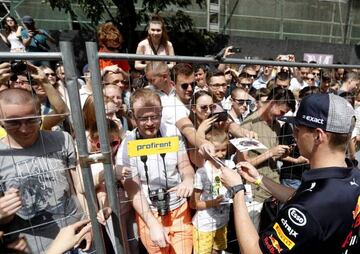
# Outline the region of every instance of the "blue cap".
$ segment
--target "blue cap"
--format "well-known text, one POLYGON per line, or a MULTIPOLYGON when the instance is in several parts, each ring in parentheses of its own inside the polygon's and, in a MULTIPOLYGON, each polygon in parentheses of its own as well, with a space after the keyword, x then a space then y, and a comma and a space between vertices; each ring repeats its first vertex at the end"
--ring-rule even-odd
POLYGON ((353 108, 347 100, 335 94, 311 94, 302 99, 299 108, 295 117, 290 117, 282 116, 279 120, 293 124, 314 128, 320 128, 326 131, 335 133, 346 134, 352 132, 353 126, 353 119, 355 115, 355 112, 353 108))
POLYGON ((30 16, 25 16, 22 18, 22 22, 25 24, 31 24, 29 25, 34 24, 34 19, 30 16))

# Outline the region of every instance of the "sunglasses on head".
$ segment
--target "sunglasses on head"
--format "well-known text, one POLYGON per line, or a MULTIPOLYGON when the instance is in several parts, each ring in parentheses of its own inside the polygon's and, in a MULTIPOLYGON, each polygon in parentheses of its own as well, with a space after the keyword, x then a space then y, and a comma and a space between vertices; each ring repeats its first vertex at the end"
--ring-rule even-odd
POLYGON ((187 90, 190 85, 192 89, 194 89, 195 85, 195 83, 194 82, 190 83, 184 83, 180 85, 183 90, 187 90))

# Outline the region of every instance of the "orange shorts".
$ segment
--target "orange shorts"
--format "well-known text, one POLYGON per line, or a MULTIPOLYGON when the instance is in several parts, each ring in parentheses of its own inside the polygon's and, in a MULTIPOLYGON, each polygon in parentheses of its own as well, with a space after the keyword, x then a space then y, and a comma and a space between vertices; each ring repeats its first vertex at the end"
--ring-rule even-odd
POLYGON ((139 230, 139 234, 142 242, 149 254, 161 253, 162 254, 191 254, 193 245, 192 238, 193 227, 192 226, 192 220, 189 207, 186 201, 182 206, 170 212, 162 218, 157 215, 157 213, 153 212, 155 216, 158 220, 165 228, 169 233, 170 243, 167 247, 163 248, 153 244, 150 237, 148 228, 145 223, 137 213, 136 215, 136 219, 139 230))

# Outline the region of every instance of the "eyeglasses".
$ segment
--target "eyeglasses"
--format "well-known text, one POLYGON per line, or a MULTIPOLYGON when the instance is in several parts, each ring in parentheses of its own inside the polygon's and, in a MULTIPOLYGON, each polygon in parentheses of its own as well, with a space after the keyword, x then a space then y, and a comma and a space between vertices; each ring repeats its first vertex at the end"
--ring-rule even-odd
POLYGON ((11 130, 20 128, 22 125, 23 124, 27 126, 31 126, 32 127, 36 125, 39 125, 41 122, 42 121, 41 118, 37 117, 35 118, 31 118, 19 120, 7 120, 3 121, 3 127, 8 130, 11 130))
POLYGON ((239 105, 243 105, 245 102, 247 106, 248 104, 248 106, 251 105, 251 100, 247 99, 247 100, 242 99, 238 99, 232 98, 233 102, 234 101, 239 105))
POLYGON ((150 120, 150 121, 155 122, 161 121, 160 120, 162 115, 161 114, 159 115, 148 116, 142 117, 133 117, 141 123, 145 123, 150 120))
POLYGON ((215 111, 216 106, 215 104, 211 104, 209 105, 201 105, 199 106, 202 112, 203 111, 205 112, 209 110, 212 112, 214 109, 215 111))
POLYGON ((184 83, 180 85, 183 90, 187 90, 190 85, 193 91, 194 90, 195 84, 194 82, 190 83, 184 83))
POLYGON ((217 90, 218 89, 222 88, 226 89, 227 88, 227 84, 225 83, 221 84, 210 84, 210 86, 217 90))
POLYGON ((54 73, 45 73, 46 76, 56 76, 56 74, 54 73))

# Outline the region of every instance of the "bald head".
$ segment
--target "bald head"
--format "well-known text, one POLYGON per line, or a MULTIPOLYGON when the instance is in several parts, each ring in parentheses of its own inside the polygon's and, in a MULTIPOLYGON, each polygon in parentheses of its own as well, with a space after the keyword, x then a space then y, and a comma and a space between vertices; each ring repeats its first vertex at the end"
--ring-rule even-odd
POLYGON ((150 73, 155 74, 167 74, 169 73, 169 69, 166 63, 164 62, 152 62, 148 64, 147 64, 145 68, 145 72, 146 74, 150 73))
POLYGON ((244 99, 249 99, 250 96, 249 95, 244 89, 238 87, 234 89, 231 94, 232 98, 242 97, 240 98, 244 99))
MULTIPOLYGON (((27 105, 31 104, 35 106, 37 112, 41 113, 40 112, 40 102, 37 96, 34 94, 26 90, 19 88, 9 88, 11 89, 7 89, 0 92, 0 107, 2 107, 2 105, 27 105)), ((2 115, 2 111, 1 109, 1 113, 2 115)))

